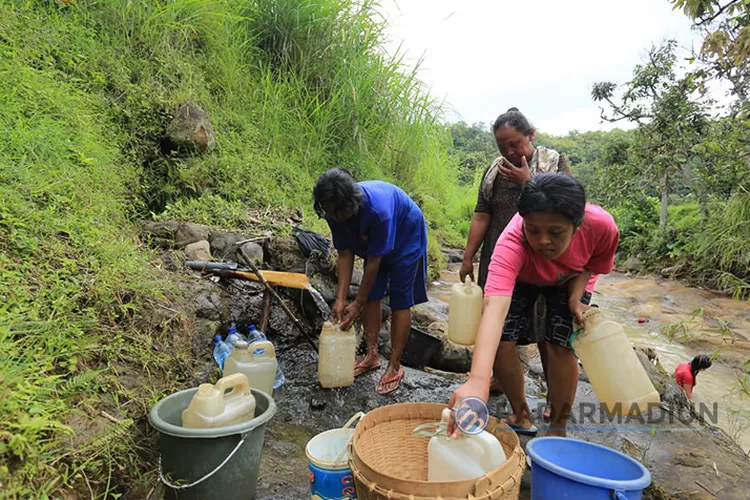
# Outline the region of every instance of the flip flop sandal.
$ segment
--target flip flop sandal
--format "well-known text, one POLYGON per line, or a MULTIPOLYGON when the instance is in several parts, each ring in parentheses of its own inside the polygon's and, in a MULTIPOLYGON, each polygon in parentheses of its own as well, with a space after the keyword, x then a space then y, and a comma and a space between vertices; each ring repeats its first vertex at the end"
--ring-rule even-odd
POLYGON ((400 369, 396 375, 389 379, 385 379, 385 373, 381 378, 376 388, 376 392, 381 395, 386 395, 391 393, 395 391, 400 387, 400 383, 403 378, 405 374, 403 369, 400 369), (393 385, 391 389, 386 390, 385 387, 391 385, 393 385))
POLYGON ((530 427, 523 427, 515 425, 506 418, 501 420, 518 434, 522 435, 535 436, 539 433, 538 429, 534 424, 530 427))
POLYGON ((355 365, 354 372, 354 376, 357 377, 361 375, 370 371, 377 370, 381 368, 381 363, 379 362, 373 365, 363 365, 362 361, 358 361, 355 365))

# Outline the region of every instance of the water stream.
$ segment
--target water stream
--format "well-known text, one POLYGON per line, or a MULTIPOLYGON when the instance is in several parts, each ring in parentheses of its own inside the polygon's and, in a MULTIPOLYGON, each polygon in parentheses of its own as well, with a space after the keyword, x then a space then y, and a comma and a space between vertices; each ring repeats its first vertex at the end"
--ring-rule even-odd
POLYGON ((322 294, 311 285, 307 285, 307 289, 311 295, 316 305, 324 318, 329 318, 331 310, 330 309, 322 294))
MULTIPOLYGON (((621 324, 634 344, 654 349, 663 368, 672 374, 679 363, 690 361, 696 354, 718 355, 711 368, 699 374, 693 394, 693 401, 697 406, 702 404, 718 417, 715 424, 737 441, 746 453, 750 453, 750 391, 747 384, 747 367, 742 366, 750 357, 750 304, 719 296, 704 290, 688 287, 678 282, 651 277, 645 278, 633 278, 617 273, 600 277, 592 302, 597 304, 614 320, 621 324), (669 333, 669 325, 681 325, 685 326, 671 329, 675 334, 671 339, 662 329, 669 333)), ((432 301, 449 302, 451 286, 458 281, 458 267, 453 267, 443 273, 439 281, 432 284, 430 294, 432 301)))

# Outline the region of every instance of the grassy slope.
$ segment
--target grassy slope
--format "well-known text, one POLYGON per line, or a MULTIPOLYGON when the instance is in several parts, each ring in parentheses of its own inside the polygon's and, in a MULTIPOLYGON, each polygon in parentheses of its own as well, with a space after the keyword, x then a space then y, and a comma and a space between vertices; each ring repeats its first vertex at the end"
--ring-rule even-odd
POLYGON ((6 0, 0 4, 0 185, 0 309, 0 497, 58 497, 63 490, 93 490, 97 497, 124 492, 127 484, 147 483, 141 472, 148 470, 129 431, 163 393, 181 384, 190 365, 189 354, 159 355, 174 317, 154 314, 174 293, 172 281, 148 262, 154 257, 138 239, 132 223, 142 217, 189 220, 227 227, 248 225, 247 208, 270 206, 298 208, 313 228, 325 229, 311 214, 310 187, 318 174, 333 165, 344 165, 361 178, 383 178, 398 183, 421 204, 430 223, 433 256, 439 240, 461 242, 473 195, 456 186, 456 173, 447 156, 448 136, 438 121, 440 108, 421 91, 420 83, 379 50, 382 29, 369 2, 357 7, 347 0, 309 3, 294 0, 130 2, 126 0, 62 2, 6 0), (218 150, 202 158, 186 159, 163 154, 159 142, 177 106, 189 100, 196 102, 210 115, 217 135, 218 150), (118 414, 120 425, 106 421, 84 437, 79 422, 101 415, 102 408, 118 414), (139 372, 146 380, 136 386, 122 383, 122 367, 139 372))

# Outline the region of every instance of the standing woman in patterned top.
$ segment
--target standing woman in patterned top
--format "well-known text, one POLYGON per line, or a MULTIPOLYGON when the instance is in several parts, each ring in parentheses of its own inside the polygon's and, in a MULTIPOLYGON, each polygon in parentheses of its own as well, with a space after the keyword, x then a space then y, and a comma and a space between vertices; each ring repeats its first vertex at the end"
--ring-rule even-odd
MULTIPOLYGON (((484 174, 471 224, 463 261, 459 275, 462 283, 468 274, 474 281, 473 259, 480 246, 482 246, 477 284, 484 289, 490 260, 498 238, 517 211, 517 206, 523 185, 535 174, 547 172, 558 172, 572 175, 567 159, 554 150, 534 145, 535 131, 527 119, 517 108, 513 107, 498 117, 492 127, 496 142, 501 155, 488 168, 484 174)), ((531 329, 528 338, 520 339, 519 346, 537 341, 546 379, 547 367, 544 340, 540 332, 531 329)), ((536 305, 535 322, 538 328, 544 315, 544 304, 542 299, 536 305)), ((493 377, 491 391, 503 391, 498 379, 493 377)), ((549 410, 545 410, 545 417, 549 417, 549 410)))

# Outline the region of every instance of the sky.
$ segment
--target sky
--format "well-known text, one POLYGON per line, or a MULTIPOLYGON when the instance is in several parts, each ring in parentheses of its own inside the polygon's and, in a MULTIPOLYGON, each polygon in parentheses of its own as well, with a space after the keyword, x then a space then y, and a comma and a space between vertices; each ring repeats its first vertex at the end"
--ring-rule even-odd
POLYGON ((400 45, 407 64, 412 65, 421 58, 420 79, 429 87, 431 96, 445 101, 446 109, 445 121, 488 124, 510 107, 518 107, 539 131, 562 136, 569 131, 608 130, 615 127, 629 128, 624 121, 614 125, 601 121, 599 107, 590 97, 591 86, 597 81, 611 81, 621 85, 631 78, 636 64, 643 62, 648 48, 668 38, 677 39, 683 57, 687 57, 691 48, 700 48, 700 35, 691 30, 691 21, 679 10, 673 10, 668 0, 521 0, 513 2, 498 0, 382 0, 381 9, 389 24, 387 50, 393 55, 400 45))

